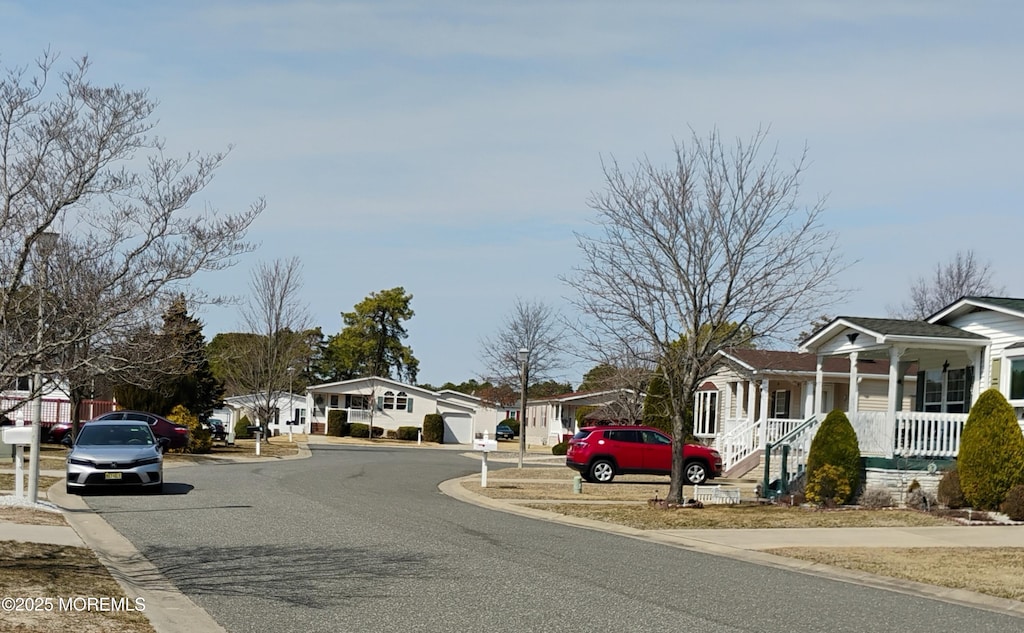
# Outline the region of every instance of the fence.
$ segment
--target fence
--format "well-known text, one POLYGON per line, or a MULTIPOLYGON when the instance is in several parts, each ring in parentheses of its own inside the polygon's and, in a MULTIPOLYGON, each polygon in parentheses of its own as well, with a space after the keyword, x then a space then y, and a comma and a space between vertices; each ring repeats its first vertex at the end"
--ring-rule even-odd
MULTIPOLYGON (((70 423, 72 419, 72 404, 67 400, 61 399, 43 398, 41 402, 41 424, 45 429, 59 423, 70 423)), ((17 423, 30 422, 32 418, 32 400, 18 397, 2 397, 0 401, 0 411, 4 411, 7 418, 17 423)), ((79 420, 89 420, 116 409, 114 401, 88 399, 79 403, 79 420)))

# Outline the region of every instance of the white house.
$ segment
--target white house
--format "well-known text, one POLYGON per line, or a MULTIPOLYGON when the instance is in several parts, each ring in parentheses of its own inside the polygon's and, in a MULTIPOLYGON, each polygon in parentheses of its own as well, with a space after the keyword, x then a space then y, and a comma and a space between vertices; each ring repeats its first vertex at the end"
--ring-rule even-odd
POLYGON ((433 413, 440 414, 444 421, 444 443, 470 444, 477 432, 489 431, 492 435, 497 423, 503 418, 504 409, 500 410, 476 397, 451 390, 437 392, 383 377, 369 377, 311 386, 307 391, 309 410, 309 428, 311 433, 327 434, 328 413, 333 410, 346 410, 348 422, 373 423, 373 427, 396 431, 401 425, 422 428, 424 416, 433 413))
MULTIPOLYGON (((277 395, 273 402, 274 412, 273 420, 268 424, 270 433, 282 435, 288 432, 288 422, 293 420, 292 431, 296 433, 310 433, 310 426, 307 417, 307 396, 282 392, 277 395)), ((266 394, 250 394, 225 398, 223 407, 214 411, 210 417, 222 421, 229 436, 233 437, 235 425, 243 416, 248 416, 253 425, 257 423, 256 411, 258 404, 263 402, 266 394)))
POLYGON ((577 422, 577 412, 586 407, 588 412, 584 419, 594 423, 608 423, 633 424, 640 420, 643 400, 643 395, 628 389, 576 392, 529 400, 526 405, 526 422, 521 427, 521 432, 525 432, 527 444, 553 445, 573 435, 582 425, 577 422))
MULTIPOLYGON (((698 393, 694 432, 720 445, 724 455, 729 453, 731 444, 767 453, 769 466, 788 460, 785 476, 801 471, 810 442, 827 412, 834 408, 844 409, 856 432, 870 483, 904 485, 908 477, 918 478, 923 486, 936 485, 938 473, 951 466, 959 451, 960 438, 971 405, 979 393, 991 387, 997 388, 1015 409, 1019 422, 1024 418, 1024 299, 996 297, 964 297, 924 320, 910 320, 839 316, 802 342, 802 370, 792 374, 791 389, 776 389, 786 374, 744 360, 742 353, 733 353, 734 369, 759 384, 743 384, 743 380, 710 381, 712 385, 698 393), (745 426, 732 424, 731 419, 741 418, 750 421, 752 415, 756 422, 745 426), (784 411, 799 421, 794 424, 776 414, 784 411), (808 377, 807 360, 814 360, 813 381, 808 377), (723 427, 710 426, 710 410, 723 427), (845 370, 835 364, 845 360, 845 370)), ((731 467, 746 457, 734 451, 731 467)))

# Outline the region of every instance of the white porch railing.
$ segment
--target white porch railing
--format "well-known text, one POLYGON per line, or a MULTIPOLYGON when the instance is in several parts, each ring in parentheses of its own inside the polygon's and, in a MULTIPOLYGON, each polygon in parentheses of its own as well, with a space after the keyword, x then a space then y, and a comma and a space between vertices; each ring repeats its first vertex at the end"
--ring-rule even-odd
POLYGON ((956 457, 958 453, 964 425, 968 414, 924 412, 897 412, 893 450, 896 456, 925 458, 932 457, 956 457))
MULTIPOLYGON (((861 453, 865 456, 917 458, 921 459, 957 457, 960 441, 967 414, 929 412, 898 412, 893 416, 885 412, 860 412, 847 415, 857 435, 861 453)), ((815 417, 788 435, 780 437, 773 445, 767 457, 766 484, 784 476, 790 481, 804 471, 811 442, 821 424, 815 417), (786 467, 784 473, 782 467, 783 450, 786 454, 786 467)))
POLYGON ((765 442, 773 443, 790 433, 804 421, 794 418, 770 418, 765 420, 730 419, 726 420, 727 431, 716 438, 712 445, 719 451, 723 459, 723 469, 727 470, 756 451, 762 449, 765 442))

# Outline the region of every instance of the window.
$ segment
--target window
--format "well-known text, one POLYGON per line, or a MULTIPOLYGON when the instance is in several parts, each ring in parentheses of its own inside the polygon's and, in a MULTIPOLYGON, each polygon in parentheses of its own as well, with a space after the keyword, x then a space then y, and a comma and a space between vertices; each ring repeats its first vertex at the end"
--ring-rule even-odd
POLYGON ((383 399, 383 409, 395 409, 395 396, 394 392, 389 390, 389 391, 384 392, 383 399))
POLYGON ((660 433, 648 430, 642 431, 643 442, 647 444, 671 444, 671 439, 660 433))
POLYGON ((705 390, 697 392, 695 403, 694 421, 695 433, 699 435, 712 435, 716 434, 718 391, 705 390))
POLYGON ((925 372, 924 395, 924 405, 922 410, 928 412, 938 412, 942 411, 943 372, 940 370, 930 370, 925 372))
POLYGON ((642 441, 639 431, 635 430, 610 430, 606 432, 606 437, 610 440, 624 442, 638 443, 642 441))
MULTIPOLYGON (((336 394, 332 394, 330 397, 330 408, 339 408, 339 396, 336 394)), ((346 401, 348 400, 348 396, 346 396, 346 401)))
POLYGON ((945 411, 952 413, 963 413, 967 410, 965 405, 966 385, 966 373, 964 369, 949 369, 946 375, 946 382, 945 411))
POLYGON ((1009 393, 1009 399, 1014 400, 1024 400, 1024 358, 1015 358, 1010 360, 1009 393))
POLYGON ((771 417, 779 419, 785 419, 789 418, 790 399, 790 392, 787 390, 777 390, 772 393, 771 411, 772 411, 771 417))
POLYGON ((399 410, 408 410, 408 405, 409 403, 407 394, 401 391, 397 393, 395 401, 395 408, 399 410))
POLYGON ((370 410, 370 396, 366 395, 352 394, 345 394, 345 408, 359 410, 370 410))
POLYGON ((918 376, 918 394, 922 401, 918 409, 927 412, 965 413, 969 408, 969 398, 970 382, 973 378, 972 369, 968 367, 948 370, 936 369, 920 372, 918 376))

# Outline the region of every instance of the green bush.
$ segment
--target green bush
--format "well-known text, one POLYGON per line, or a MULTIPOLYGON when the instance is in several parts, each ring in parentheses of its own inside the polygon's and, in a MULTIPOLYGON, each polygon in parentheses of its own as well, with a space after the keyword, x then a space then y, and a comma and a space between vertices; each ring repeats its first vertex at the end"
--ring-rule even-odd
POLYGON ((505 419, 500 423, 505 424, 511 428, 513 433, 517 436, 519 435, 519 430, 520 428, 519 421, 514 418, 509 417, 505 419))
POLYGON ((344 410, 330 410, 328 413, 328 435, 339 437, 349 436, 350 432, 350 426, 347 420, 348 416, 348 411, 344 410))
POLYGON ((247 428, 252 424, 249 418, 247 415, 244 415, 235 423, 234 430, 235 439, 240 438, 247 439, 253 437, 247 428))
POLYGON ((442 415, 434 413, 425 415, 423 425, 423 440, 428 442, 443 443, 444 437, 444 424, 442 415))
POLYGON ((418 439, 419 427, 413 426, 400 426, 397 430, 397 440, 415 441, 418 439))
POLYGON ((587 423, 585 419, 588 414, 598 409, 598 407, 593 405, 585 405, 578 407, 575 416, 576 425, 581 428, 587 426, 587 423))
POLYGON ((189 437, 188 444, 180 450, 185 453, 200 454, 210 453, 212 448, 212 437, 210 431, 201 425, 198 418, 182 405, 176 405, 166 417, 172 422, 187 426, 189 430, 189 437))
POLYGON ((937 493, 937 500, 942 504, 951 509, 957 509, 965 507, 967 504, 962 490, 960 484, 959 474, 958 470, 954 469, 945 473, 938 484, 937 493))
POLYGON ((1024 438, 1012 407, 997 389, 991 388, 981 394, 971 409, 964 427, 957 462, 961 487, 966 501, 976 509, 993 510, 998 508, 1011 488, 1024 483, 1024 438))
POLYGON ((363 423, 351 423, 349 426, 350 435, 354 438, 369 438, 370 435, 369 426, 363 423))
POLYGON ((388 439, 397 439, 397 431, 393 429, 388 429, 385 433, 385 437, 388 439))
POLYGON ((566 455, 568 450, 568 442, 560 442, 552 446, 552 455, 566 455))
POLYGON ((1024 521, 1024 485, 1016 485, 1009 490, 1005 499, 999 509, 1010 519, 1014 521, 1024 521))
MULTIPOLYGON (((859 488, 861 479, 861 459, 859 445, 856 434, 845 413, 839 410, 834 410, 826 416, 811 443, 807 461, 808 499, 811 499, 811 485, 818 470, 830 466, 838 470, 846 484, 835 489, 845 491, 845 497, 835 502, 838 504, 847 503, 859 488)), ((825 479, 820 481, 819 486, 824 484, 825 479)))

